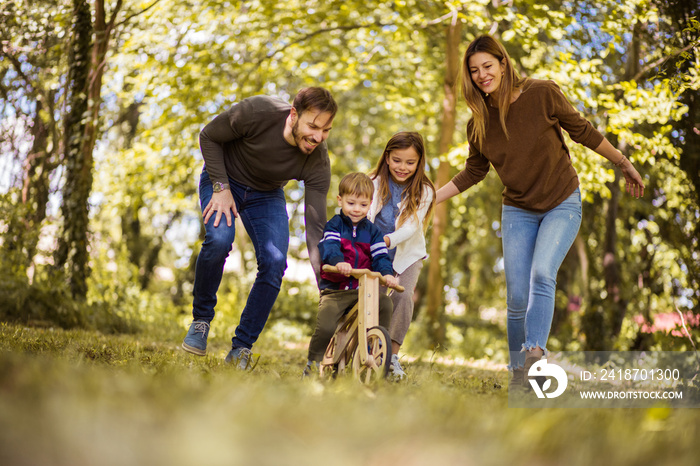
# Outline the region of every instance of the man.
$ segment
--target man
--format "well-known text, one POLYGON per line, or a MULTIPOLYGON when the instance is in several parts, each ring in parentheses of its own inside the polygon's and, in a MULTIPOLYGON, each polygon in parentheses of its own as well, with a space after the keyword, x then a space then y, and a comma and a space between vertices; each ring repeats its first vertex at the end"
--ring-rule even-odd
POLYGON ((320 274, 320 261, 317 247, 326 221, 326 198, 330 183, 330 164, 325 143, 338 107, 328 90, 316 87, 301 89, 291 106, 277 97, 257 96, 245 99, 218 116, 200 132, 200 145, 205 164, 200 180, 199 193, 206 233, 196 266, 193 296, 193 321, 182 345, 183 349, 197 355, 205 355, 210 322, 212 321, 225 261, 231 249, 235 236, 235 218, 239 216, 255 248, 258 272, 232 340, 232 348, 225 360, 241 369, 251 368, 251 349, 264 327, 279 292, 284 272, 289 241, 289 224, 283 187, 291 179, 303 181, 305 190, 305 216, 307 248, 316 276, 320 274))

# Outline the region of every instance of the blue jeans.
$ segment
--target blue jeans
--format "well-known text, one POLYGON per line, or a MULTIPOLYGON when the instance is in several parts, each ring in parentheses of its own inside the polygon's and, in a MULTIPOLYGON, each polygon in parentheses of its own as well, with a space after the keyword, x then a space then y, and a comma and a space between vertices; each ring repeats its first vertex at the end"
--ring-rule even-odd
MULTIPOLYGON (((289 241, 289 221, 287 216, 285 195, 281 188, 270 191, 258 191, 235 182, 229 178, 229 183, 240 218, 254 246, 258 268, 258 272, 232 339, 233 347, 242 347, 251 348, 264 328, 272 307, 276 301, 287 265, 286 261, 289 241)), ((229 228, 223 215, 217 228, 213 226, 216 215, 212 215, 205 227, 206 233, 196 265, 193 296, 193 319, 211 322, 215 314, 214 308, 217 302, 217 292, 222 279, 225 261, 232 248, 235 237, 235 221, 229 228)), ((207 206, 213 196, 213 187, 207 172, 203 171, 200 179, 199 194, 202 211, 207 206)))
POLYGON ((523 367, 525 358, 524 350, 528 350, 538 347, 546 351, 546 344, 551 327, 553 315, 557 273, 577 234, 581 223, 581 195, 578 187, 575 192, 559 205, 545 213, 538 213, 510 206, 503 206, 502 217, 502 240, 507 292, 507 329, 510 358, 509 369, 523 367))

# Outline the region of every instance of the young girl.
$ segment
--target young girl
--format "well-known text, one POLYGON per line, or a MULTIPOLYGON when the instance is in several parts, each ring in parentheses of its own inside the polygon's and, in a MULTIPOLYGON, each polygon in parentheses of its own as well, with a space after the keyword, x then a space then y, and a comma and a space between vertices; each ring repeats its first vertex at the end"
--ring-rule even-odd
POLYGON ((368 217, 382 231, 399 283, 407 290, 402 293, 393 292, 391 296, 394 306, 391 322, 390 334, 392 341, 392 358, 390 370, 394 379, 401 380, 406 376, 399 362, 398 353, 409 327, 413 313, 413 294, 424 259, 427 255, 424 232, 435 202, 435 188, 425 173, 425 152, 423 138, 417 132, 401 132, 394 135, 389 141, 375 169, 370 175, 373 180, 375 192, 368 217))

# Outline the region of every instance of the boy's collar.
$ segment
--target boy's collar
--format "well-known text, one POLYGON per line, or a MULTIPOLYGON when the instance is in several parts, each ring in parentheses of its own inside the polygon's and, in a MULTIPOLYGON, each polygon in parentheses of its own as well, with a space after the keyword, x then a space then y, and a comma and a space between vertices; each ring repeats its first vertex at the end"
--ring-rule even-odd
POLYGON ((341 209, 340 212, 341 219, 345 222, 353 226, 358 226, 363 222, 367 220, 368 222, 368 220, 367 216, 364 217, 355 225, 352 221, 341 209))

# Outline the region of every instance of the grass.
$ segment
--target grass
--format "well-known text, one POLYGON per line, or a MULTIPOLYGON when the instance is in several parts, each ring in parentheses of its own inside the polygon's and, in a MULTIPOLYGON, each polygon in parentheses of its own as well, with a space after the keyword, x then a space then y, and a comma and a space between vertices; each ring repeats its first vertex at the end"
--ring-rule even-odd
POLYGON ((697 465, 700 419, 697 410, 659 407, 647 409, 508 409, 506 372, 478 362, 463 364, 436 363, 427 355, 409 363, 410 380, 400 384, 385 383, 367 388, 346 377, 327 383, 300 380, 306 350, 303 344, 279 341, 266 331, 254 350, 264 355, 253 373, 241 373, 223 365, 228 337, 221 335, 210 342, 210 356, 190 356, 178 348, 185 331, 173 327, 158 334, 106 335, 90 331, 35 328, 0 323, 0 464, 17 465, 311 465, 481 465, 485 464, 586 465, 597 463, 621 465, 697 465))

